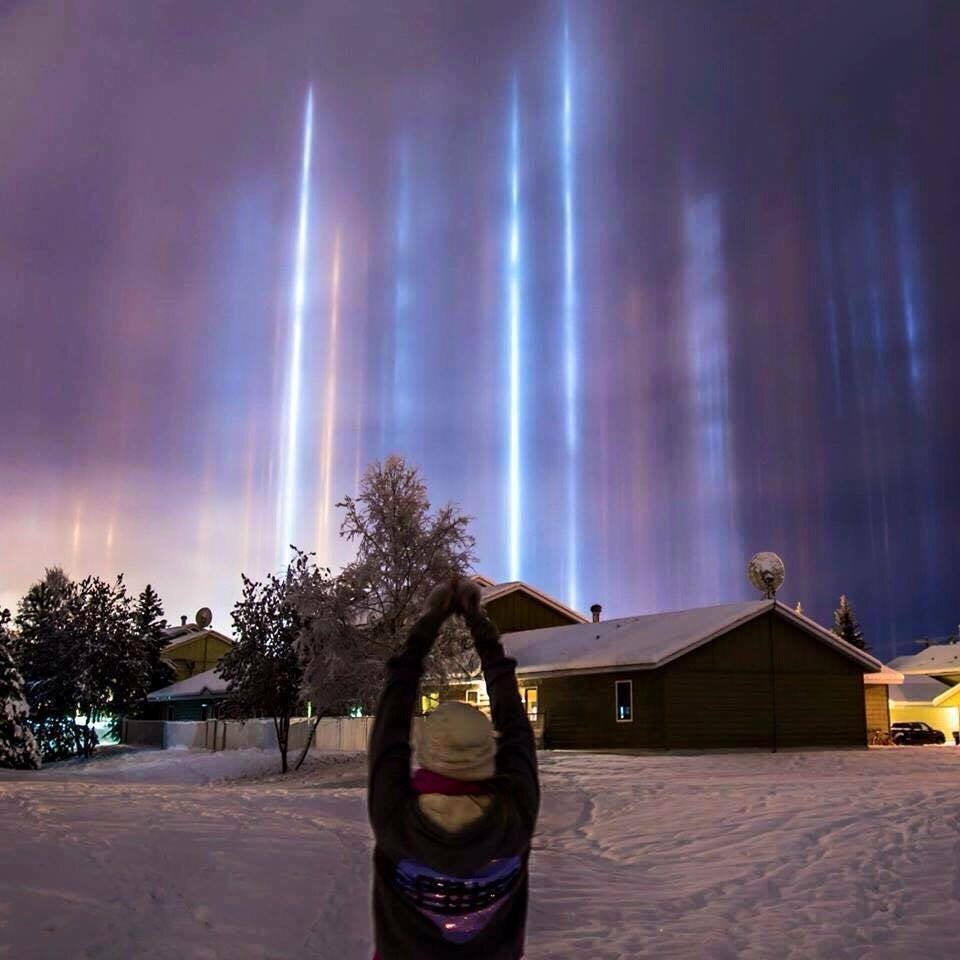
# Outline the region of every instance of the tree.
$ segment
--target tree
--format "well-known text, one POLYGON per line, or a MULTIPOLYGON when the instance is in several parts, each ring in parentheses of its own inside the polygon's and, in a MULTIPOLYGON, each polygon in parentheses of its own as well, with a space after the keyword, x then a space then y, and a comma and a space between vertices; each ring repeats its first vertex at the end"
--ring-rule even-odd
POLYGON ((833 632, 842 639, 861 650, 868 651, 869 648, 854 614, 853 609, 845 595, 841 595, 840 604, 834 613, 834 625, 833 632))
POLYGON ((156 592, 149 583, 131 605, 127 605, 127 636, 120 643, 113 657, 115 674, 112 685, 110 709, 111 715, 111 734, 118 736, 123 717, 140 717, 144 715, 147 693, 175 682, 175 672, 171 664, 161 658, 166 642, 162 604, 156 592))
POLYGON ((23 680, 8 649, 10 638, 8 628, 11 619, 9 610, 0 609, 0 768, 36 770, 40 765, 40 756, 36 741, 28 723, 29 709, 23 690, 23 680))
POLYGON ((151 585, 147 584, 138 597, 133 610, 133 620, 135 633, 142 645, 142 654, 148 678, 144 694, 171 684, 175 679, 175 672, 171 664, 162 658, 162 653, 167 643, 164 633, 163 607, 160 598, 151 585))
POLYGON ((15 655, 22 669, 33 731, 42 751, 43 761, 62 759, 80 752, 90 754, 96 743, 96 733, 87 725, 80 726, 74 721, 81 696, 82 675, 86 669, 86 660, 76 640, 75 632, 82 602, 78 586, 59 568, 48 568, 43 579, 32 586, 20 602, 15 620, 16 628, 15 655))
POLYGON ((402 456, 394 455, 370 465, 363 476, 358 498, 345 497, 337 506, 346 509, 339 534, 350 542, 356 542, 356 557, 339 575, 354 610, 356 622, 362 625, 371 654, 382 663, 402 647, 408 630, 420 612, 430 590, 438 582, 456 575, 465 576, 476 560, 473 551, 475 541, 468 529, 471 518, 461 513, 458 507, 450 502, 431 513, 426 484, 416 467, 408 466, 402 456))
MULTIPOLYGON (((304 661, 305 688, 317 712, 314 729, 322 716, 344 712, 354 706, 372 712, 378 698, 386 660, 404 645, 409 628, 420 613, 429 592, 438 581, 467 573, 474 562, 474 539, 468 530, 470 519, 449 503, 432 513, 425 482, 416 468, 410 466, 397 454, 366 468, 357 498, 347 497, 336 505, 346 511, 339 535, 357 546, 355 557, 336 578, 298 553, 293 594, 302 622, 300 647, 304 661)), ((455 673, 473 675, 478 666, 471 636, 458 621, 448 619, 426 665, 427 676, 440 681, 455 673)), ((311 736, 296 765, 305 758, 311 736)))
POLYGON ((302 700, 303 669, 297 647, 301 626, 300 617, 290 595, 294 573, 292 564, 283 579, 271 574, 263 583, 254 581, 244 575, 242 596, 232 610, 235 643, 218 665, 218 672, 228 683, 228 701, 246 716, 272 717, 281 756, 281 771, 286 774, 290 723, 302 700))

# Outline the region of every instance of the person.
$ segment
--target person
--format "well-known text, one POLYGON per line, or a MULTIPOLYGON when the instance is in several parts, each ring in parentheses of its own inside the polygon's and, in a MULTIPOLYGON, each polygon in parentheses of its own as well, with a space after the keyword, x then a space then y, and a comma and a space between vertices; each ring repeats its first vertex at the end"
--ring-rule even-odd
POLYGON ((404 650, 389 660, 368 750, 368 811, 374 837, 372 906, 377 960, 518 960, 523 956, 528 895, 528 861, 540 800, 534 737, 516 684, 516 661, 506 656, 498 630, 482 608, 480 586, 467 578, 455 578, 432 589, 426 607, 409 632, 404 650), (492 722, 475 706, 457 701, 444 702, 419 723, 414 745, 418 768, 411 778, 411 723, 424 661, 445 619, 455 612, 462 615, 471 632, 489 693, 492 722))

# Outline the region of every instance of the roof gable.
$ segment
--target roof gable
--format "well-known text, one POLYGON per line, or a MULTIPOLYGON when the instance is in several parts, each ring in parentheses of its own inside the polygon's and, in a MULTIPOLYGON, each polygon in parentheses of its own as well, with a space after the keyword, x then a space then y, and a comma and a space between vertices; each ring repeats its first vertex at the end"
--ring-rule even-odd
POLYGON ((540 602, 566 617, 576 624, 584 624, 590 622, 584 616, 574 609, 567 606, 560 601, 522 581, 510 581, 503 583, 482 587, 482 599, 485 604, 514 592, 520 592, 540 602))
POLYGON ((588 623, 505 634, 502 641, 509 654, 517 659, 519 675, 603 672, 622 668, 655 669, 707 643, 724 633, 771 610, 873 672, 881 670, 882 664, 869 655, 850 645, 811 620, 773 601, 760 600, 588 623))
POLYGON ((221 641, 231 647, 234 643, 233 639, 210 628, 198 629, 185 635, 179 636, 166 645, 161 652, 161 656, 168 658, 173 654, 181 647, 187 644, 207 636, 221 641))

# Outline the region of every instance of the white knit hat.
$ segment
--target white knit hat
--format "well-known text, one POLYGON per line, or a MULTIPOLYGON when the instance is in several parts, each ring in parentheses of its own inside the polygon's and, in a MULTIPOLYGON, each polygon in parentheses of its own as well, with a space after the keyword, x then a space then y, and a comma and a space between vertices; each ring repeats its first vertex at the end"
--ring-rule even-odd
POLYGON ((460 701, 446 701, 416 725, 414 749, 419 766, 447 777, 468 781, 489 779, 495 775, 496 742, 494 729, 488 717, 474 706, 460 701))

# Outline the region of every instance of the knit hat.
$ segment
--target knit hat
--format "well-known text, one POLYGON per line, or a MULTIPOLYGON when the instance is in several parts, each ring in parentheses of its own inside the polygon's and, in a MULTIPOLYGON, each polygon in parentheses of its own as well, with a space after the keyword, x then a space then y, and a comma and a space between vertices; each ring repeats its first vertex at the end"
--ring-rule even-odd
POLYGON ((414 739, 417 762, 423 768, 448 777, 468 781, 490 779, 495 773, 496 740, 493 727, 489 719, 476 707, 460 701, 446 701, 416 725, 414 739))

